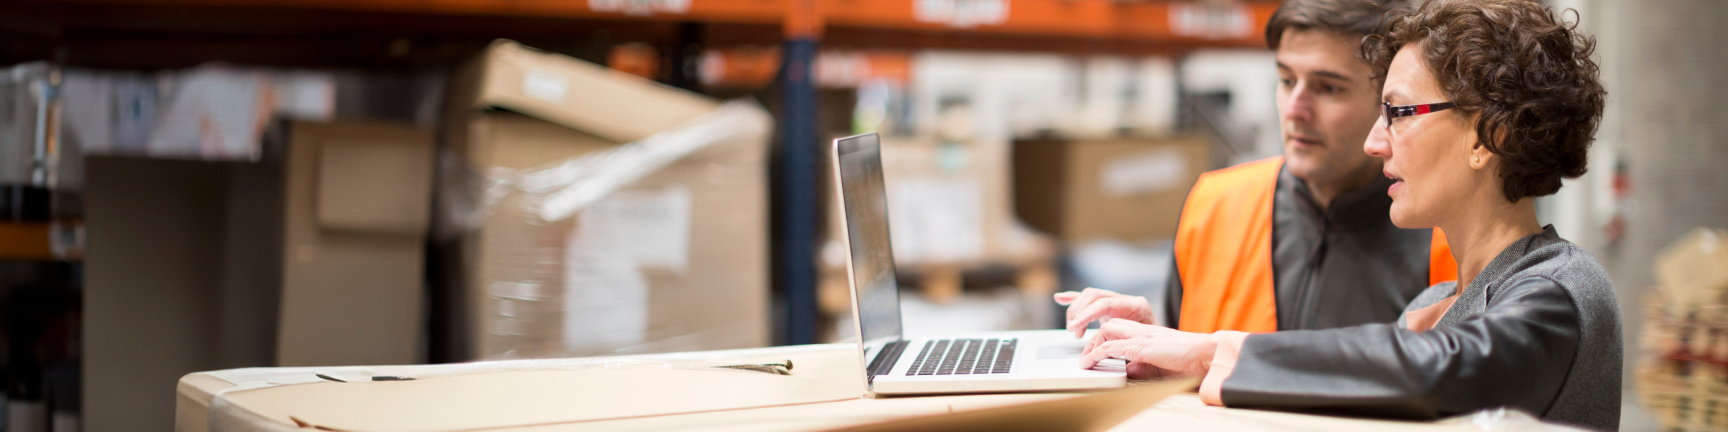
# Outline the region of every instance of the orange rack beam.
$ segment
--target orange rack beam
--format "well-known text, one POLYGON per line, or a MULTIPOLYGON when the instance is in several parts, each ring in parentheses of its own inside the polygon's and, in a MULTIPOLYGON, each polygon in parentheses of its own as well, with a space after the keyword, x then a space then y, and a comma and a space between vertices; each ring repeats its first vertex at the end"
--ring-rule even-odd
MULTIPOLYGON (((1279 4, 1274 1, 1221 3, 1163 0, 1124 1, 1118 0, 817 0, 822 22, 829 26, 911 30, 953 33, 1077 37, 1152 42, 1182 42, 1226 46, 1259 46, 1263 24, 1279 4)), ((788 0, 307 0, 70 0, 55 3, 105 4, 140 6, 179 6, 266 7, 425 14, 515 16, 766 24, 782 24, 787 18, 788 0)))

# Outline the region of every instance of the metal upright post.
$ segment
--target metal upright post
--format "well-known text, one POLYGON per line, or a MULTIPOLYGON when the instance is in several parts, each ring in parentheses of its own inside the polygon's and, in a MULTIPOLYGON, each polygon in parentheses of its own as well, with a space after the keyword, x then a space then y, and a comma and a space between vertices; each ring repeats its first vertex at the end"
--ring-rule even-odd
POLYGON ((816 343, 817 317, 815 252, 817 239, 818 215, 817 166, 819 145, 817 133, 817 96, 812 72, 822 27, 822 17, 817 7, 818 0, 789 0, 785 27, 787 37, 783 51, 782 81, 784 88, 780 123, 783 133, 780 163, 780 182, 777 186, 780 196, 778 232, 780 241, 777 267, 780 282, 785 291, 787 309, 784 333, 788 344, 816 343))

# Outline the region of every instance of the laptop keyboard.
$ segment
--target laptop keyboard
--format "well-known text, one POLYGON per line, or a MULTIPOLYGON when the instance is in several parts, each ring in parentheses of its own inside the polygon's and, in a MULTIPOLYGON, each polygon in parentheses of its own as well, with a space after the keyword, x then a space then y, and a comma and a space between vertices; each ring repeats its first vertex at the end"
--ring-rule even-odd
POLYGON ((907 372, 907 376, 930 375, 1000 374, 1010 372, 1018 339, 946 339, 927 342, 907 372))

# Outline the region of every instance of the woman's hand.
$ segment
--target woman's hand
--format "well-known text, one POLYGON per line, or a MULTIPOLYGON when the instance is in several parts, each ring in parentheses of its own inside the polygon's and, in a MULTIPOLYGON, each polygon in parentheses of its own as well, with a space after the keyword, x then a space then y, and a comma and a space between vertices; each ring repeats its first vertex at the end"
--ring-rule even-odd
POLYGON ((1129 296, 1098 288, 1087 288, 1079 293, 1070 291, 1057 293, 1053 296, 1058 304, 1068 306, 1066 310, 1066 328, 1074 333, 1076 338, 1084 337, 1087 325, 1094 320, 1103 321, 1115 318, 1131 320, 1144 324, 1154 324, 1154 318, 1152 310, 1147 299, 1139 296, 1129 296))
POLYGON ((1213 334, 1183 332, 1165 327, 1138 323, 1123 319, 1114 319, 1106 322, 1092 338, 1080 359, 1080 367, 1089 369, 1104 359, 1115 358, 1128 360, 1129 378, 1140 379, 1181 376, 1202 376, 1208 372, 1218 343, 1218 337, 1213 334))

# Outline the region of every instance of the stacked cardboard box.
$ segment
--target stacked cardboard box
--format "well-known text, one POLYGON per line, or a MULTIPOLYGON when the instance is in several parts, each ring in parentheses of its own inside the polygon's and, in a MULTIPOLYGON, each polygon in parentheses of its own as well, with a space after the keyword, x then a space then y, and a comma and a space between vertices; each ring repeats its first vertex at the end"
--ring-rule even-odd
POLYGON ((1023 141, 1015 143, 1014 166, 1015 207, 1019 216, 1034 228, 1057 235, 1072 246, 1102 238, 1141 243, 1174 237, 1184 199, 1200 174, 1210 169, 1210 143, 1205 137, 1191 135, 1164 140, 1043 140, 1023 141))
POLYGON ((442 300, 458 325, 447 331, 443 354, 453 360, 678 351, 764 346, 769 339, 766 161, 770 119, 755 103, 721 102, 565 56, 536 51, 506 40, 497 42, 453 76, 446 122, 451 168, 441 180, 439 230, 442 300))
POLYGON ((434 143, 432 131, 392 124, 351 122, 334 123, 292 122, 287 133, 283 240, 281 320, 277 343, 277 366, 304 366, 417 363, 424 360, 423 281, 425 257, 425 235, 429 226, 433 171, 434 143))

